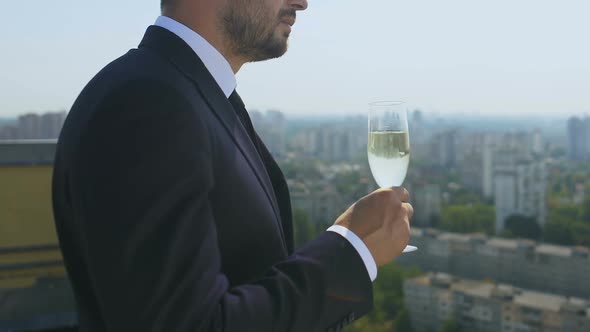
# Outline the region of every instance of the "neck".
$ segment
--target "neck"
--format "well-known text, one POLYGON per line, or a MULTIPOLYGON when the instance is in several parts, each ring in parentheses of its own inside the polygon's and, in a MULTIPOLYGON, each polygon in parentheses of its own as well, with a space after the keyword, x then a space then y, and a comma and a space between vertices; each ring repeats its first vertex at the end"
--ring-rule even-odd
POLYGON ((223 55, 230 65, 235 75, 248 60, 233 53, 231 48, 221 29, 219 6, 213 6, 215 1, 202 2, 198 1, 185 3, 181 6, 170 8, 163 8, 162 15, 166 16, 188 27, 197 33, 206 40, 223 55))

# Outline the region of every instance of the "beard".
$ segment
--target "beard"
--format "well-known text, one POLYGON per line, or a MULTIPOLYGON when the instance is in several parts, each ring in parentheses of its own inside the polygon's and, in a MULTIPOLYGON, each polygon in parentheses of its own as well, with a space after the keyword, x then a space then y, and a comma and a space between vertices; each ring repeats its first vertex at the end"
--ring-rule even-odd
POLYGON ((281 33, 276 30, 283 17, 296 17, 296 12, 292 9, 282 9, 276 16, 265 8, 263 1, 259 0, 255 1, 249 0, 230 0, 227 8, 222 14, 222 28, 226 37, 230 51, 234 54, 247 59, 252 62, 276 58, 280 57, 287 52, 289 32, 281 33))

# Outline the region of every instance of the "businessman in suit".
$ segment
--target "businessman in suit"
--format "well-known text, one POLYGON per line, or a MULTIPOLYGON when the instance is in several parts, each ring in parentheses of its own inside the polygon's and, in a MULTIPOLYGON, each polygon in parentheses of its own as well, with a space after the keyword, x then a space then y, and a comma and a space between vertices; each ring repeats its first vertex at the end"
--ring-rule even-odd
POLYGON ((377 277, 377 267, 389 262, 402 252, 409 239, 409 221, 413 212, 404 188, 381 189, 362 198, 343 213, 327 231, 294 251, 289 192, 283 174, 252 126, 246 110, 237 92, 235 75, 244 63, 279 57, 287 50, 287 40, 297 12, 307 8, 307 0, 162 0, 162 15, 148 28, 139 46, 106 66, 84 88, 71 109, 59 138, 53 178, 53 203, 56 226, 66 266, 76 298, 80 331, 337 331, 372 308, 372 281, 377 277))

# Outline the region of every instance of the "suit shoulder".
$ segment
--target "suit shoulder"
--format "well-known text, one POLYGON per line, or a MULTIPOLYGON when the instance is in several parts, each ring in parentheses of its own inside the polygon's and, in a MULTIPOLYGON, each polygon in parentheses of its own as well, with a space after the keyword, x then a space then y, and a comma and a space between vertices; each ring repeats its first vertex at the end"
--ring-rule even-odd
POLYGON ((82 119, 89 117, 103 106, 117 100, 124 101, 133 96, 142 98, 136 98, 139 103, 158 102, 175 99, 193 102, 198 102, 202 97, 195 90, 191 81, 170 62, 146 48, 140 48, 131 50, 126 54, 111 62, 95 75, 83 89, 72 106, 69 117, 78 117, 82 119))
POLYGON ((148 49, 143 48, 141 49, 133 49, 124 55, 113 61, 103 68, 85 87, 80 95, 82 96, 88 93, 98 97, 102 97, 114 90, 119 89, 123 86, 129 86, 131 81, 138 85, 143 82, 165 86, 176 87, 180 90, 183 84, 189 83, 183 75, 169 62, 155 54, 148 49))
MULTIPOLYGON (((204 105, 199 94, 195 93, 189 80, 169 62, 148 50, 142 49, 134 49, 104 67, 84 88, 74 103, 64 123, 60 137, 60 142, 76 142, 84 132, 108 120, 117 119, 117 122, 128 120, 131 124, 134 119, 141 118, 157 117, 161 114, 177 111, 184 112, 193 110, 204 105)), ((209 121, 202 117, 206 112, 197 112, 200 123, 209 121)))

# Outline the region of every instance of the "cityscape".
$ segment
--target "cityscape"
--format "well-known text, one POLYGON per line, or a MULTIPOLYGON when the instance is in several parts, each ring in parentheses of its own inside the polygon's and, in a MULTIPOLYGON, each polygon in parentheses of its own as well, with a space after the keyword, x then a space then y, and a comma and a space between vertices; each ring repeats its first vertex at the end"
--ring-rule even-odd
POLYGON ((53 139, 57 138, 66 117, 66 111, 59 111, 57 112, 48 112, 41 114, 29 113, 18 116, 18 118, 5 124, 0 123, 0 139, 3 140, 28 139, 53 139))
MULTIPOLYGON (((490 331, 523 331, 582 332, 590 329, 590 225, 590 115, 580 114, 558 120, 537 118, 524 119, 457 115, 442 116, 419 109, 411 109, 409 113, 411 160, 404 187, 408 188, 415 211, 410 242, 418 251, 400 256, 396 262, 381 269, 374 284, 375 306, 373 313, 349 326, 348 331, 413 331, 417 332, 490 331)), ((64 110, 39 114, 29 113, 0 122, 0 197, 7 207, 0 210, 3 229, 0 234, 0 331, 56 331, 76 324, 74 301, 61 260, 51 214, 50 195, 51 166, 57 137, 67 114, 64 110)), ((296 244, 305 243, 327 228, 351 203, 377 188, 367 162, 367 120, 366 115, 292 118, 279 110, 252 111, 250 115, 257 131, 279 163, 288 181, 293 209, 296 244)))
MULTIPOLYGON (((232 105, 241 98, 257 132, 284 173, 290 195, 295 249, 319 237, 350 205, 379 188, 368 163, 380 156, 369 147, 368 120, 371 102, 401 100, 407 111, 408 133, 396 132, 398 153, 409 167, 403 183, 413 207, 409 244, 418 248, 379 268, 372 286, 373 308, 365 315, 307 301, 303 306, 271 296, 276 315, 261 324, 277 324, 288 316, 320 317, 336 332, 590 332, 590 64, 589 21, 590 1, 468 1, 302 1, 106 0, 102 1, 5 1, 3 23, 0 99, 0 332, 76 332, 81 330, 73 289, 66 270, 53 216, 52 179, 58 137, 74 104, 110 108, 107 99, 120 99, 125 110, 136 102, 183 94, 192 108, 207 104, 196 100, 205 90, 230 93, 232 105), (195 59, 171 46, 183 44, 177 38, 169 39, 160 56, 156 46, 167 33, 145 33, 162 27, 177 35, 197 54, 195 59), (273 12, 277 10, 287 45, 271 42, 282 34, 271 33, 273 12), (114 90, 136 85, 134 78, 158 90, 142 89, 126 98, 114 90), (284 45, 287 53, 273 60, 261 55, 284 45), (318 307, 344 316, 338 323, 328 315, 309 308, 318 307), (191 97, 190 81, 196 81, 199 90, 191 97), (282 310, 284 302, 297 310, 282 310), (114 72, 117 83, 106 79, 114 72)), ((83 164, 97 169, 97 177, 84 177, 92 183, 121 185, 140 196, 88 187, 88 196, 64 195, 67 201, 97 203, 101 193, 125 207, 128 197, 159 201, 132 215, 178 215, 159 212, 170 206, 169 194, 153 195, 142 187, 105 177, 104 167, 118 169, 130 158, 134 168, 120 174, 137 175, 148 169, 133 152, 147 152, 161 172, 143 179, 153 189, 188 170, 167 160, 168 152, 190 151, 185 160, 212 160, 216 179, 250 184, 242 164, 228 165, 238 173, 226 175, 222 162, 242 160, 200 154, 192 159, 190 143, 158 152, 150 148, 179 135, 143 118, 143 109, 132 107, 134 113, 107 112, 97 121, 104 132, 81 131, 77 139, 89 138, 96 150, 84 150, 83 164), (142 124, 154 125, 152 140, 134 139, 142 124), (91 158, 118 150, 123 158, 91 158), (130 139, 119 143, 112 130, 130 139)), ((135 299, 100 292, 97 302, 111 303, 121 308, 84 306, 82 321, 99 321, 112 330, 120 319, 140 315, 149 319, 124 324, 155 322, 151 330, 205 323, 201 316, 190 315, 201 308, 179 309, 190 291, 168 293, 202 281, 176 277, 190 257, 152 250, 149 257, 172 257, 162 274, 136 278, 127 294, 152 294, 142 285, 161 285, 150 301, 140 303, 135 299)), ((232 186, 215 187, 211 200, 223 218, 219 219, 220 247, 251 253, 232 241, 238 237, 258 248, 271 248, 273 240, 232 231, 229 216, 244 209, 223 203, 232 186)), ((266 305, 248 307, 222 303, 210 325, 220 324, 232 331, 253 329, 233 318, 265 311, 266 305)), ((173 234, 186 241, 168 243, 171 252, 192 246, 191 233, 138 225, 133 240, 161 240, 173 234)), ((114 286, 129 280, 117 260, 99 259, 114 286)), ((248 286, 224 294, 227 301, 258 298, 248 286)), ((116 257, 116 238, 106 239, 96 257, 116 257)), ((264 156, 261 164, 271 164, 270 184, 277 184, 277 169, 264 156)), ((136 258, 134 245, 128 245, 119 257, 136 258)), ((303 286, 300 270, 281 263, 303 286)), ((107 218, 118 210, 105 205, 99 212, 107 218)), ((284 217, 285 200, 276 199, 278 215, 284 217)), ((261 249, 258 259, 264 260, 277 253, 261 249)), ((191 177, 169 191, 183 192, 191 177)), ((252 136, 250 124, 240 111, 248 136, 252 136)), ((235 286, 231 273, 217 276, 235 286)), ((292 319, 291 331, 307 322, 292 319)), ((195 261, 216 256, 204 251, 195 261)), ((71 176, 63 178, 72 188, 77 185, 71 176)), ((222 256, 222 271, 232 265, 222 256)), ((81 271, 105 271, 83 265, 81 271)), ((152 262, 135 258, 138 267, 152 262)), ((185 128, 186 122, 174 122, 174 128, 185 128)), ((297 295, 320 297, 305 290, 297 295)), ((286 197, 282 184, 277 196, 286 197)), ((71 232, 85 232, 72 224, 71 232)), ((210 295, 216 287, 202 287, 210 295)))

